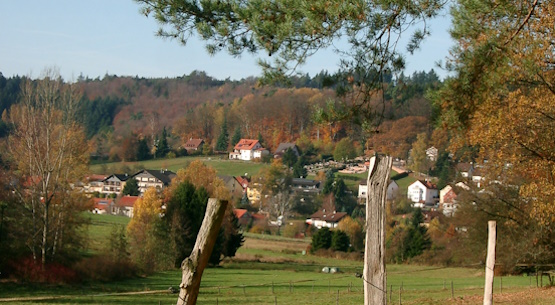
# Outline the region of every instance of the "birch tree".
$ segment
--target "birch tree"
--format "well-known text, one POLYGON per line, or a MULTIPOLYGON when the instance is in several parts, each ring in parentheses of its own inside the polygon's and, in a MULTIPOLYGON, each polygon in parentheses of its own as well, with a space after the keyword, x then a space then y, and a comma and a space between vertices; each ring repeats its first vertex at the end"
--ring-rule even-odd
POLYGON ((78 181, 86 168, 88 160, 88 148, 82 128, 75 123, 74 115, 80 96, 75 85, 64 83, 56 70, 51 69, 45 71, 40 79, 34 81, 26 79, 21 88, 20 102, 10 108, 9 118, 14 127, 9 136, 9 150, 15 172, 19 177, 19 183, 14 186, 14 191, 31 221, 26 243, 36 261, 40 261, 43 266, 48 260, 56 258, 70 236, 75 233, 80 223, 78 213, 85 208, 82 198, 79 198, 71 188, 70 184, 78 181))

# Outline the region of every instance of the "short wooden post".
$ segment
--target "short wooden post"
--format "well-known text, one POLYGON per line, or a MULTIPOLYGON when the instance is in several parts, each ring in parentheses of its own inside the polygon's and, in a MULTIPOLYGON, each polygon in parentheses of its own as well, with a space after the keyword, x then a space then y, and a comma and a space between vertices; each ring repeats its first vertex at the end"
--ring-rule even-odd
POLYGON ((339 290, 337 290, 336 304, 339 305, 339 290))
POLYGON ((494 274, 495 258, 496 236, 496 221, 488 221, 488 242, 486 263, 485 272, 486 272, 485 279, 484 297, 483 304, 486 305, 493 305, 493 290, 494 274))
POLYGON ((451 295, 454 300, 454 285, 452 280, 451 282, 451 295))
POLYGON ((502 293, 503 288, 502 275, 500 278, 500 293, 502 293))
POLYGON ((392 296, 393 286, 392 284, 390 287, 389 300, 390 305, 392 301, 392 296))
POLYGON ((400 285, 399 290, 399 305, 403 304, 402 303, 402 289, 400 285))
POLYGON ((243 290, 243 294, 246 295, 245 286, 245 285, 242 286, 243 290))
POLYGON ((274 304, 277 305, 277 296, 274 296, 274 304))
POLYGON ((365 251, 363 276, 364 282, 364 305, 386 305, 387 299, 386 265, 385 264, 385 222, 387 189, 392 162, 392 158, 388 156, 380 156, 376 155, 370 159, 369 172, 367 182, 368 188, 366 198, 366 228, 365 251))
POLYGON ((211 197, 208 201, 206 212, 193 249, 190 256, 184 259, 181 265, 182 273, 182 281, 180 285, 180 290, 177 305, 192 305, 196 304, 203 272, 211 255, 214 245, 219 234, 220 229, 225 213, 227 205, 227 201, 220 201, 211 197))

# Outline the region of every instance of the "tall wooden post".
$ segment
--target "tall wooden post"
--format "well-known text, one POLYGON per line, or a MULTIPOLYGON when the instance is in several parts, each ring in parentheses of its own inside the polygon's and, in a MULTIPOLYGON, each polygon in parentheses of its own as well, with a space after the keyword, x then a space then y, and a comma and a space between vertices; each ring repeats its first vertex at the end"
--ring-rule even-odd
POLYGON ((180 286, 180 290, 177 305, 191 305, 196 304, 203 272, 209 260, 223 220, 227 205, 227 201, 220 201, 211 197, 208 201, 206 212, 193 249, 190 256, 184 259, 181 265, 182 273, 182 282, 180 286))
POLYGON ((489 305, 493 304, 493 292, 494 272, 495 258, 496 236, 496 221, 488 221, 488 239, 487 254, 485 272, 485 279, 484 296, 483 305, 489 305))
POLYGON ((364 282, 364 305, 386 305, 387 299, 385 257, 385 240, 386 196, 392 162, 392 158, 387 156, 373 156, 370 161, 369 173, 367 183, 368 188, 366 202, 366 236, 363 278, 364 282))

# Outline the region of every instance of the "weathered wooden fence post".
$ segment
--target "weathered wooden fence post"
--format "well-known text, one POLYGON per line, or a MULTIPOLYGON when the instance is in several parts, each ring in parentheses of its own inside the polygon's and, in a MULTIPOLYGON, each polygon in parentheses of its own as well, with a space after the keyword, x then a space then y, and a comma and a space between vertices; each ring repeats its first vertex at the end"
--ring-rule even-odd
POLYGON ((182 282, 180 286, 180 290, 177 305, 192 305, 196 304, 203 272, 209 260, 223 220, 227 205, 227 201, 220 201, 211 197, 208 201, 206 212, 193 249, 191 255, 183 260, 181 265, 182 273, 182 282))
POLYGON ((386 199, 387 189, 392 162, 392 158, 388 156, 379 156, 377 155, 371 158, 367 183, 368 188, 366 198, 366 236, 363 278, 364 282, 364 305, 385 305, 387 301, 387 292, 385 258, 385 235, 386 199))
POLYGON ((486 273, 485 278, 484 296, 483 305, 493 305, 493 290, 494 272, 495 258, 496 236, 496 221, 488 221, 488 242, 486 263, 485 272, 486 273))

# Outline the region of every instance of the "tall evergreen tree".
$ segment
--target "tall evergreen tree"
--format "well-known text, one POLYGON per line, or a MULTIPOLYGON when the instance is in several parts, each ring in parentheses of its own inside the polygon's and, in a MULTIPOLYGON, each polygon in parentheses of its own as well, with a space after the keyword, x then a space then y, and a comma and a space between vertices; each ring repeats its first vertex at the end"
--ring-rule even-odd
POLYGON ((145 138, 141 138, 143 139, 139 139, 138 144, 137 151, 137 155, 136 159, 139 161, 147 160, 150 159, 151 155, 150 154, 150 150, 147 143, 147 139, 145 138))
POLYGON ((159 158, 163 158, 164 157, 169 153, 170 149, 167 139, 168 134, 167 133, 166 127, 164 127, 162 133, 160 140, 159 140, 156 152, 156 156, 159 158))
POLYGON ((234 146, 241 140, 242 136, 240 126, 236 127, 233 135, 231 141, 231 145, 234 146))
POLYGON ((217 140, 215 149, 217 150, 215 151, 227 151, 229 142, 229 135, 227 129, 227 121, 225 118, 224 121, 222 125, 220 134, 217 140))

